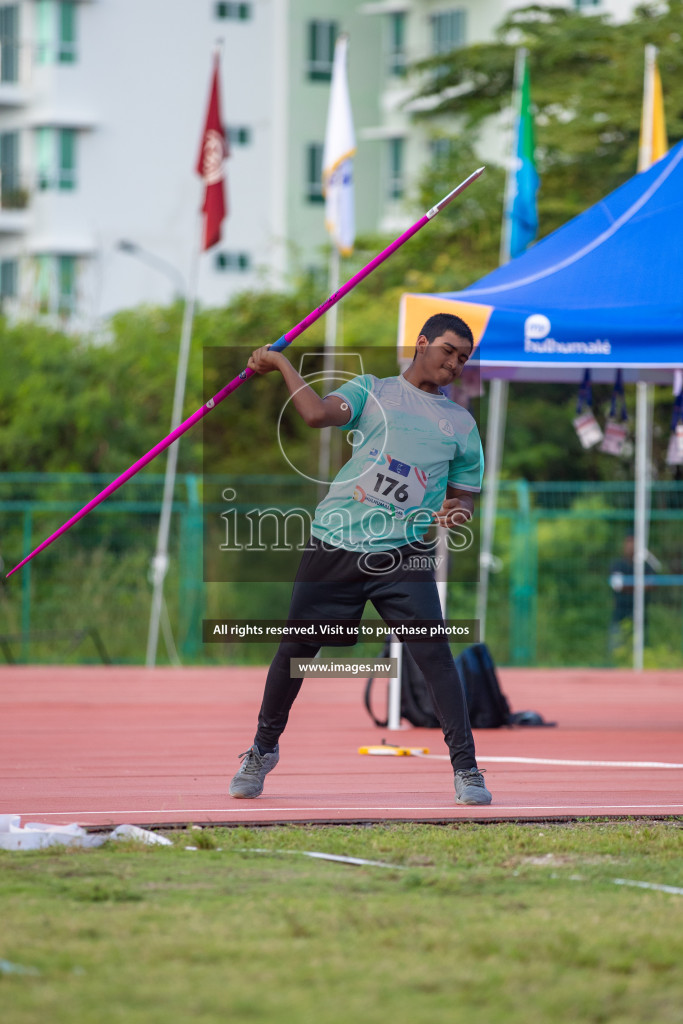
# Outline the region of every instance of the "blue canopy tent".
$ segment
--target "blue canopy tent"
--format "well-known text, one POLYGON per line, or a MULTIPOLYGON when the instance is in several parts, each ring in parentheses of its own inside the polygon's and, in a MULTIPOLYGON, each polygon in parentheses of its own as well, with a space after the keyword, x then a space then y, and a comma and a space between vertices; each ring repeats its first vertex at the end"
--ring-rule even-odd
MULTIPOLYGON (((401 302, 399 330, 399 356, 412 356, 414 342, 425 319, 438 310, 462 316, 473 329, 482 378, 498 380, 579 382, 588 367, 594 381, 614 381, 616 369, 622 369, 625 382, 637 382, 634 626, 634 667, 642 668, 644 592, 647 523, 649 383, 672 383, 674 370, 683 366, 683 146, 681 142, 647 171, 639 173, 614 192, 521 255, 463 291, 433 295, 403 295, 401 302)), ((492 537, 496 482, 496 431, 501 439, 504 414, 500 399, 492 410, 487 446, 488 486, 494 502, 485 504, 481 570, 486 578, 491 551, 485 544, 487 528, 492 537)), ((503 395, 501 385, 494 394, 503 395)))
POLYGON ((683 143, 678 144, 667 156, 521 255, 463 291, 431 295, 403 295, 398 339, 411 350, 427 309, 459 310, 475 331, 482 376, 524 380, 578 380, 587 366, 596 380, 613 380, 613 369, 622 368, 626 380, 670 382, 672 370, 683 362, 683 143))

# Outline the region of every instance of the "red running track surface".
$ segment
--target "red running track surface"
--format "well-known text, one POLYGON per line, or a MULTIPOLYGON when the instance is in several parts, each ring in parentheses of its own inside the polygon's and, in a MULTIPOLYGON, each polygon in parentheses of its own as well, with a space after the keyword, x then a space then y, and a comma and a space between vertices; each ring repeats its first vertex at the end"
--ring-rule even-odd
POLYGON ((106 826, 128 822, 147 826, 175 823, 269 824, 279 822, 440 821, 682 815, 683 811, 683 672, 668 671, 500 669, 500 680, 513 710, 535 709, 558 728, 523 727, 475 732, 480 767, 485 768, 494 803, 488 808, 455 805, 452 774, 440 730, 406 729, 394 733, 374 727, 361 704, 364 680, 306 680, 281 743, 281 764, 267 779, 264 796, 251 802, 227 797, 229 779, 240 764, 237 757, 252 741, 265 670, 258 668, 184 668, 11 666, 0 671, 1 775, 0 813, 20 814, 22 826, 30 821, 106 826), (380 743, 383 736, 389 743, 430 747, 431 758, 359 756, 358 747, 380 743))

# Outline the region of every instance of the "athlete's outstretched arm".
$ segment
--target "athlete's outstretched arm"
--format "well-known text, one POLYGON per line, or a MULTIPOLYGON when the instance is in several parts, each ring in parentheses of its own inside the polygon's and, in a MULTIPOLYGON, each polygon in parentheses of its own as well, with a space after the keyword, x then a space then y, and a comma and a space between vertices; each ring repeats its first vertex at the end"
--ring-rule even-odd
POLYGON ((308 426, 319 428, 330 426, 342 426, 349 421, 351 414, 349 406, 339 396, 330 396, 323 399, 311 388, 281 352, 274 352, 267 345, 254 351, 246 364, 259 375, 274 371, 280 372, 290 393, 295 407, 308 426))

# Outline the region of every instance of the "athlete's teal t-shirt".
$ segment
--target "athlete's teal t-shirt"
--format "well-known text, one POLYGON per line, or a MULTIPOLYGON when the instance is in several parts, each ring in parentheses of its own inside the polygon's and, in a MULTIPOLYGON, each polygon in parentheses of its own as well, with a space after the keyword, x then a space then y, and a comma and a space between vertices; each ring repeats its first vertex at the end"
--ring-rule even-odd
POLYGON ((421 539, 433 521, 432 513, 441 509, 448 484, 467 491, 480 492, 483 474, 483 454, 477 426, 471 414, 441 393, 433 394, 419 389, 401 376, 380 379, 371 375, 362 375, 347 382, 332 393, 348 402, 352 417, 341 429, 346 430, 354 453, 334 479, 326 496, 317 507, 312 527, 313 536, 329 544, 349 550, 387 550, 421 539))

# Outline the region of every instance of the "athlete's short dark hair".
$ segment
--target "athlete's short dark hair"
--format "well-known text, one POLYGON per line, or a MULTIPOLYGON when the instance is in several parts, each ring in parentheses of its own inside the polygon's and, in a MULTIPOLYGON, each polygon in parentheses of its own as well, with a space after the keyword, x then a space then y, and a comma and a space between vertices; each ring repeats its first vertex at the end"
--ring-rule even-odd
POLYGON ((474 339, 472 331, 468 324, 458 316, 448 313, 439 313, 432 316, 426 321, 419 334, 426 337, 429 343, 441 336, 448 330, 469 341, 471 348, 474 348, 474 339))

